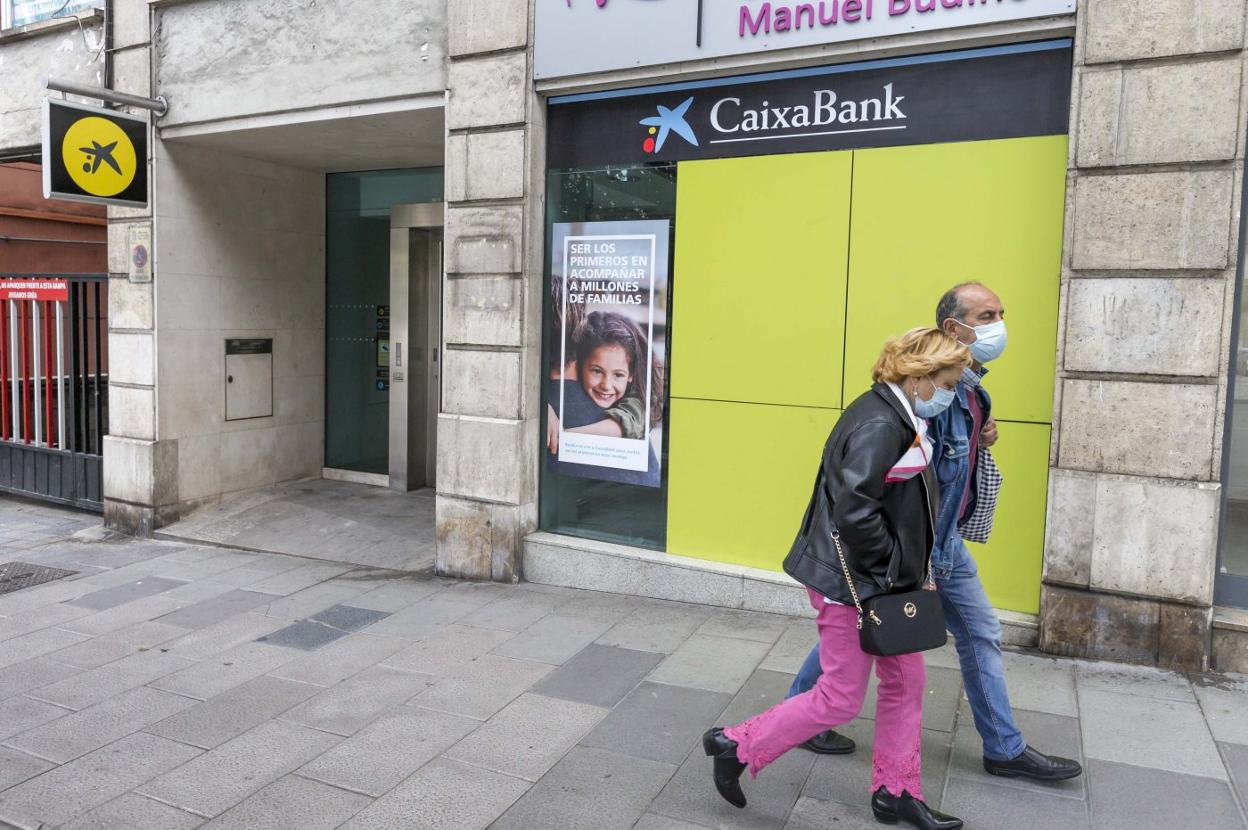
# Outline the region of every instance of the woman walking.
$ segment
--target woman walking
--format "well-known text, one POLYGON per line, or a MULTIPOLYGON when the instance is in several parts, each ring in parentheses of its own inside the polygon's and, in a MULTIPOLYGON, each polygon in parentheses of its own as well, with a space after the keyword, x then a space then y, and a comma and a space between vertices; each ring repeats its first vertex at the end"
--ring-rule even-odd
MULTIPOLYGON (((957 830, 963 821, 933 810, 924 802, 920 779, 921 718, 925 676, 921 651, 878 657, 863 650, 859 627, 874 624, 874 610, 863 624, 860 606, 883 596, 932 588, 928 562, 934 541, 933 523, 938 503, 925 422, 953 402, 955 385, 972 358, 966 348, 940 330, 919 328, 885 344, 872 372, 876 384, 847 408, 829 436, 803 525, 785 562, 785 571, 807 586, 817 617, 823 673, 814 687, 738 725, 708 730, 703 740, 705 752, 714 758, 714 784, 722 796, 739 809, 747 804, 739 779, 747 765, 753 776, 784 753, 812 737, 858 716, 873 664, 880 681, 876 711, 871 805, 877 820, 887 823, 905 822, 922 830, 957 830)), ((944 637, 943 618, 936 618, 928 634, 944 637)), ((905 616, 914 617, 914 604, 906 603, 905 616)))

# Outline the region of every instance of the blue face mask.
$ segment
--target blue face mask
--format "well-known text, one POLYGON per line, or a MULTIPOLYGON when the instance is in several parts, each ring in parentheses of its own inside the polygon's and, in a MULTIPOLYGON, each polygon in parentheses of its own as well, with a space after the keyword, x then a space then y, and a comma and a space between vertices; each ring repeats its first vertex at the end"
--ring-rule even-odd
POLYGON ((974 359, 982 365, 1000 357, 1006 347, 1008 339, 1004 320, 1000 320, 994 323, 973 327, 955 320, 957 324, 973 330, 976 335, 976 341, 967 345, 974 359))
POLYGON ((914 400, 914 411, 917 416, 926 419, 937 417, 951 405, 955 399, 955 391, 936 386, 931 379, 927 378, 928 382, 932 384, 934 391, 932 397, 927 400, 917 397, 917 391, 914 400))

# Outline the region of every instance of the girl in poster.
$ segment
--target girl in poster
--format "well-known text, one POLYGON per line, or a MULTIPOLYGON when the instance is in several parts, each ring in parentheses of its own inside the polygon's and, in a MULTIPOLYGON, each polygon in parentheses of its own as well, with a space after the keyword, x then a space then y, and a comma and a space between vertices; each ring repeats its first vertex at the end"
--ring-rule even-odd
MULTIPOLYGON (((591 312, 572 334, 580 385, 588 397, 601 409, 606 419, 568 431, 643 440, 647 431, 647 406, 643 398, 646 388, 644 374, 649 350, 646 338, 636 323, 619 313, 606 311, 591 312)), ((662 395, 663 368, 660 361, 653 360, 650 369, 649 427, 662 423, 663 400, 662 395)))

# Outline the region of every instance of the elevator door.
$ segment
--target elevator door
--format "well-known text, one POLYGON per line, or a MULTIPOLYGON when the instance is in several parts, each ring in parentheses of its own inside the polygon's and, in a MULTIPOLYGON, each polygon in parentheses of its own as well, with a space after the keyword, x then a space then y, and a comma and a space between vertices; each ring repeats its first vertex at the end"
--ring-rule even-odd
POLYGON ((436 485, 436 430, 441 398, 441 335, 442 203, 393 206, 391 213, 390 248, 389 397, 389 486, 393 489, 407 491, 436 485))

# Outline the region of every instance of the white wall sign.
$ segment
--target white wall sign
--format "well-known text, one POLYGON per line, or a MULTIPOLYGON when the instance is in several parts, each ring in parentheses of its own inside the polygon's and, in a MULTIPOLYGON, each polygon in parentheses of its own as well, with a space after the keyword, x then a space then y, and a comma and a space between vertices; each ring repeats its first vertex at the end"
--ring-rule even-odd
POLYGON ((131 283, 150 283, 152 279, 151 250, 152 246, 152 226, 148 223, 136 223, 129 226, 128 231, 128 278, 131 283))
POLYGON ((1076 0, 828 0, 787 3, 762 0, 537 0, 535 46, 535 78, 550 78, 774 50, 1066 14, 1075 12, 1076 0))

